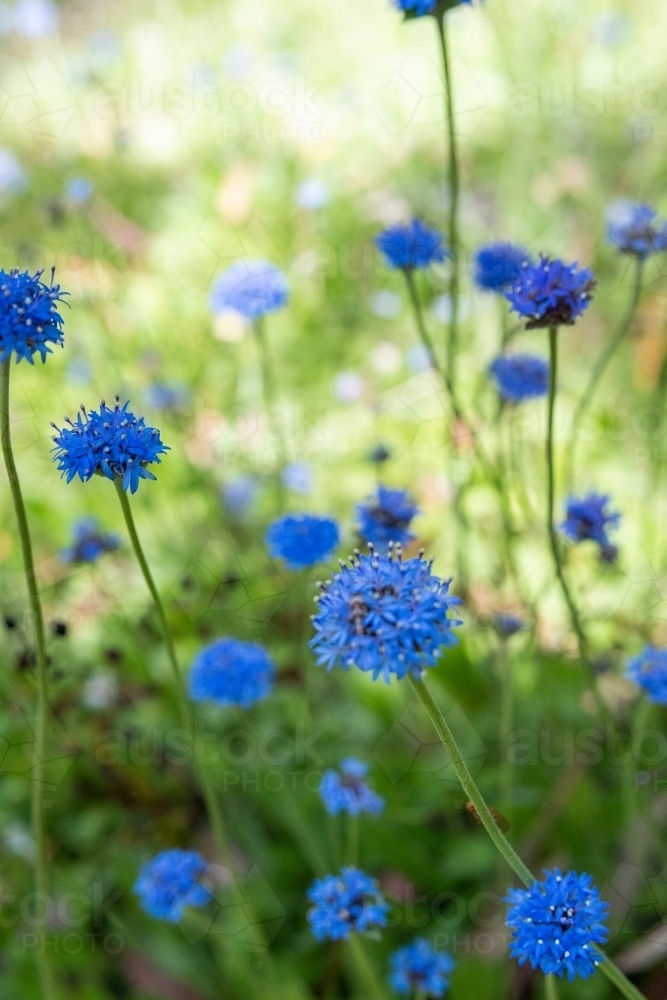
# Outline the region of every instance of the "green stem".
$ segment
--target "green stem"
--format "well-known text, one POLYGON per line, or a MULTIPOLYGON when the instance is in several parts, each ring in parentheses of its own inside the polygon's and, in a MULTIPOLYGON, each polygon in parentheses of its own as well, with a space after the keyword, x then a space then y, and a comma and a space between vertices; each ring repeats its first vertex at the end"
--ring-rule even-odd
POLYGON ((285 503, 285 488, 281 473, 287 461, 287 447, 284 437, 282 425, 277 409, 277 390, 273 372, 274 371, 268 345, 263 317, 258 317, 252 321, 253 331, 259 348, 262 376, 264 403, 267 412, 277 454, 276 485, 276 492, 279 509, 283 510, 285 503))
MULTIPOLYGON (((422 680, 408 675, 409 681, 428 713, 442 744, 449 756, 463 790, 475 807, 477 814, 495 846, 526 887, 532 885, 535 880, 530 870, 521 859, 496 824, 490 811, 476 785, 459 750, 453 735, 442 713, 422 680)), ((600 969, 617 987, 628 1000, 646 1000, 643 996, 614 964, 600 951, 605 960, 600 962, 600 969)))
POLYGON ((347 834, 346 843, 346 863, 353 866, 358 865, 359 841, 359 824, 358 817, 348 814, 346 816, 346 830, 347 834))
MULTIPOLYGON (((34 879, 36 898, 46 901, 48 885, 44 829, 44 764, 46 753, 47 719, 47 687, 48 673, 43 615, 35 571, 31 538, 16 465, 11 444, 10 421, 10 358, 0 366, 0 433, 3 457, 7 473, 20 536, 24 568, 30 604, 36 651, 36 686, 37 692, 31 794, 32 833, 36 848, 34 879)), ((50 960, 46 948, 46 931, 44 925, 37 926, 36 959, 44 1000, 56 1000, 56 987, 50 960)))
POLYGON ((513 678, 507 640, 500 638, 499 665, 501 690, 499 735, 500 751, 500 810, 511 824, 513 781, 513 772, 511 763, 509 759, 509 749, 513 718, 513 678))
POLYGON ((554 975, 547 975, 545 978, 545 1000, 559 1000, 559 995, 557 983, 557 977, 554 975))
POLYGON ((374 969, 368 957, 363 943, 357 934, 352 933, 347 942, 350 953, 351 953, 359 975, 360 980, 364 987, 375 1000, 385 1000, 385 993, 380 984, 374 969))

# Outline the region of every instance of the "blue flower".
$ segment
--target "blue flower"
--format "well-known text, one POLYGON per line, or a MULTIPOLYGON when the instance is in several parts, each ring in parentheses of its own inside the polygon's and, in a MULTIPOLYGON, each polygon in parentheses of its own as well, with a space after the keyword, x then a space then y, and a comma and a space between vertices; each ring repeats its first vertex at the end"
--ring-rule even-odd
POLYGON ((68 483, 78 475, 82 482, 90 480, 94 474, 101 474, 112 480, 117 476, 122 479, 123 489, 136 493, 141 478, 155 480, 155 476, 146 466, 160 462, 160 455, 170 449, 162 443, 158 429, 146 426, 143 417, 137 417, 128 410, 128 401, 121 407, 117 396, 113 410, 102 401, 99 411, 87 411, 82 407, 75 422, 66 420, 69 426, 62 429, 53 424, 58 433, 53 439, 56 445, 54 459, 68 483))
POLYGON ((417 268, 427 268, 431 263, 444 261, 450 253, 444 248, 441 233, 426 227, 420 220, 416 219, 405 225, 394 225, 383 231, 376 239, 376 243, 391 268, 410 270, 417 268))
POLYGON ((531 329, 572 324, 589 306, 596 283, 593 272, 588 269, 578 269, 576 264, 567 265, 563 261, 541 256, 539 263, 530 265, 524 269, 514 285, 504 293, 514 311, 527 319, 526 328, 531 329))
POLYGON ((361 932, 386 925, 389 906, 384 900, 374 879, 354 867, 346 867, 337 875, 331 875, 316 881, 308 891, 308 898, 313 905, 306 916, 317 941, 347 939, 352 931, 361 932))
POLYGON ((418 512, 418 508, 408 493, 402 490, 393 490, 380 485, 376 495, 364 503, 357 506, 357 514, 360 535, 383 552, 387 550, 390 542, 397 544, 406 544, 415 538, 408 530, 411 521, 418 512))
POLYGON ((504 399, 516 403, 546 395, 549 385, 549 364, 539 357, 525 354, 517 354, 497 357, 490 366, 490 370, 495 380, 500 394, 504 399))
POLYGON ((474 258, 474 281, 479 288, 493 292, 503 292, 516 282, 521 275, 523 270, 532 263, 531 257, 523 247, 507 242, 500 242, 479 247, 474 258))
POLYGON ((221 495, 223 502, 233 517, 240 517, 247 515, 259 489, 259 483, 253 475, 242 474, 225 482, 221 488, 221 495))
POLYGON ((214 314, 227 310, 234 310, 249 320, 253 320, 280 309, 286 304, 289 292, 286 279, 282 271, 272 263, 259 260, 248 261, 242 260, 230 267, 216 282, 210 295, 210 307, 214 314))
POLYGON ((604 957, 595 946, 606 942, 608 931, 604 924, 609 908, 602 900, 590 876, 572 871, 563 876, 558 869, 544 872, 546 877, 543 882, 535 881, 529 889, 510 889, 505 901, 510 903, 506 924, 513 932, 511 943, 511 954, 522 965, 528 960, 534 970, 539 969, 545 974, 567 975, 570 981, 577 976, 586 979, 590 977, 604 957))
POLYGON ((58 311, 57 305, 66 293, 62 293, 58 285, 48 286, 41 281, 42 270, 33 275, 16 269, 9 272, 0 269, 0 363, 5 362, 15 353, 17 362, 25 359, 33 365, 35 352, 39 354, 43 363, 51 350, 49 344, 62 346, 64 342, 62 328, 64 321, 58 311))
POLYGON ((80 205, 89 201, 92 196, 94 188, 92 183, 88 179, 81 177, 74 177, 66 184, 66 193, 69 199, 75 204, 80 205))
POLYGON ((142 907, 151 916, 171 922, 178 922, 187 906, 200 907, 206 905, 210 898, 210 891, 199 882, 207 871, 207 865, 203 858, 196 852, 179 849, 170 849, 162 852, 142 866, 139 876, 134 886, 134 892, 139 896, 142 907))
MULTIPOLYGON (((414 13, 414 16, 419 17, 428 14, 434 13, 440 0, 394 0, 398 9, 408 13, 414 13)), ((470 5, 473 0, 445 0, 446 8, 456 6, 459 2, 470 5)))
POLYGON ((372 464, 382 465, 391 458, 391 452, 389 448, 382 443, 377 443, 373 448, 368 455, 368 459, 372 464))
POLYGON ((520 631, 524 629, 524 622, 520 617, 504 612, 496 613, 493 624, 496 630, 502 638, 509 638, 520 631))
POLYGON ((321 584, 322 592, 317 599, 318 611, 313 621, 316 634, 310 644, 318 658, 318 665, 325 664, 328 671, 338 665, 346 669, 353 666, 389 681, 392 673, 400 679, 409 674, 420 678, 425 668, 436 664, 443 648, 455 645, 457 640, 451 628, 463 623, 448 617, 449 609, 460 603, 460 599, 449 595, 449 583, 431 573, 432 563, 421 557, 407 561, 371 551, 370 555, 355 555, 328 584, 321 584))
POLYGON ((293 492, 303 495, 307 495, 311 493, 313 489, 313 471, 312 467, 309 463, 301 461, 297 461, 288 463, 283 470, 281 476, 283 482, 287 488, 293 492))
POLYGON ((609 496, 591 492, 586 497, 580 498, 570 496, 566 502, 566 519, 561 525, 561 530, 571 541, 576 542, 591 540, 598 542, 600 546, 607 547, 610 543, 606 532, 608 527, 613 528, 617 527, 620 519, 620 513, 610 513, 606 508, 610 500, 609 496))
POLYGON ((233 638, 223 638, 212 643, 199 652, 192 664, 189 680, 189 694, 194 701, 210 701, 221 706, 237 704, 247 710, 257 701, 269 695, 275 679, 275 668, 267 651, 260 645, 241 641, 233 638))
POLYGON ((627 201, 620 201, 610 207, 607 219, 607 234, 609 241, 617 247, 622 253, 644 259, 655 253, 661 252, 667 249, 667 222, 658 218, 657 212, 649 205, 627 201))
POLYGON ((443 997, 449 985, 449 978, 456 964, 448 953, 435 951, 430 942, 423 938, 416 938, 411 944, 400 948, 391 955, 391 966, 390 985, 397 993, 405 995, 416 994, 438 999, 443 997))
POLYGON ((270 555, 275 558, 282 558, 290 569, 298 570, 328 559, 339 543, 340 539, 338 524, 333 519, 305 514, 295 514, 282 517, 271 524, 266 532, 266 541, 269 547, 270 555))
POLYGON ((627 665, 626 674, 627 678, 641 687, 645 692, 650 701, 659 704, 667 704, 667 650, 657 649, 648 645, 639 656, 630 660, 627 665))
POLYGON ((70 563, 93 563, 103 554, 118 549, 121 543, 118 535, 101 533, 97 519, 93 517, 88 517, 76 522, 73 528, 74 543, 71 547, 64 550, 60 555, 61 562, 70 563))
POLYGON ((376 816, 384 809, 384 800, 369 788, 364 779, 369 767, 364 763, 352 758, 348 758, 341 761, 340 772, 331 769, 324 772, 319 789, 321 797, 326 809, 332 816, 344 811, 355 817, 364 811, 376 816))
POLYGON ((186 404, 189 397, 189 389, 185 383, 177 381, 169 382, 153 382, 145 389, 144 398, 147 406, 157 410, 169 410, 186 404))

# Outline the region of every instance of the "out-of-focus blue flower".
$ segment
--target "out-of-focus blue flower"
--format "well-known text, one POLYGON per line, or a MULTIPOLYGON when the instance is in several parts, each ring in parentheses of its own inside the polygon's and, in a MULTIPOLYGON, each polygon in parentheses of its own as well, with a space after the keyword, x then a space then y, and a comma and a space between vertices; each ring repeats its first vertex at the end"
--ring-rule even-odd
POLYGON ((311 493, 313 488, 313 472, 312 467, 308 462, 296 461, 287 465, 282 472, 282 480, 286 487, 293 492, 303 495, 307 495, 311 493))
POLYGON ((504 399, 517 403, 545 395, 549 387, 549 364, 539 357, 525 354, 517 354, 497 357, 490 366, 490 370, 495 380, 500 394, 504 399))
POLYGON ((66 376, 67 380, 70 384, 79 386, 86 385, 91 381, 93 373, 90 364, 83 358, 75 358, 70 361, 66 371, 66 376))
POLYGON ((606 529, 617 527, 620 520, 620 514, 608 512, 607 507, 610 501, 609 496, 591 492, 586 497, 578 498, 571 495, 566 502, 566 519, 561 525, 561 529, 568 539, 574 542, 579 542, 590 540, 598 542, 600 546, 611 546, 606 529))
POLYGON ((350 371, 345 371, 339 373, 334 380, 334 392, 336 397, 340 402, 349 403, 354 403, 360 400, 364 391, 364 384, 363 380, 356 372, 350 371))
POLYGON ((391 956, 391 973, 389 980, 391 987, 398 993, 404 995, 416 994, 438 1000, 443 997, 449 985, 449 978, 456 964, 448 953, 436 951, 428 940, 418 937, 410 944, 398 949, 391 956))
POLYGON ((170 449, 162 443, 158 429, 146 426, 143 417, 136 417, 128 408, 128 401, 121 407, 117 396, 113 410, 102 401, 99 411, 80 409, 75 423, 67 419, 68 426, 62 429, 56 427, 54 459, 68 483, 77 476, 84 482, 90 480, 94 474, 101 474, 113 480, 116 475, 121 478, 123 489, 136 493, 141 479, 157 479, 147 466, 161 461, 159 456, 170 449))
POLYGON ((187 906, 199 907, 205 906, 210 898, 210 891, 200 883, 207 870, 207 864, 197 852, 183 850, 178 848, 163 851, 143 865, 134 886, 134 892, 139 897, 142 907, 150 916, 172 922, 178 922, 187 906))
POLYGON ((122 542, 117 534, 105 534, 100 530, 98 520, 94 517, 86 517, 75 523, 73 530, 74 541, 72 546, 61 552, 60 559, 66 563, 91 563, 96 561, 102 554, 117 550, 122 542))
POLYGON ((378 443, 371 451, 368 456, 369 461, 378 465, 382 465, 391 458, 391 452, 389 448, 382 443, 378 443))
POLYGON ((28 180, 24 169, 12 151, 5 148, 0 148, 0 191, 9 194, 17 194, 27 189, 28 185, 28 180))
POLYGON ((302 569, 328 559, 339 544, 340 536, 338 525, 332 518, 303 514, 289 514, 273 522, 267 530, 266 539, 272 558, 282 558, 290 569, 302 569))
POLYGON ((418 374, 432 367, 432 363, 431 358, 427 349, 423 344, 415 344, 406 351, 406 359, 409 369, 418 374))
POLYGON ((258 481, 254 476, 243 474, 227 481, 221 486, 221 494, 224 505, 233 516, 238 517, 247 513, 259 489, 258 481))
POLYGON ((506 924, 513 932, 511 943, 511 957, 518 958, 520 966, 528 961, 533 969, 573 980, 577 976, 587 980, 605 958, 596 946, 605 943, 609 934, 603 922, 607 917, 609 906, 601 900, 590 876, 571 871, 564 875, 557 869, 545 872, 544 881, 535 881, 529 889, 510 889, 505 901, 510 903, 506 924))
POLYGON ((170 382, 152 382, 145 390, 144 394, 146 405, 156 410, 169 410, 183 405, 189 400, 189 390, 185 383, 177 381, 170 382))
POLYGON ((316 634, 310 644, 318 658, 317 662, 329 670, 338 665, 348 669, 351 665, 371 674, 375 680, 381 675, 388 683, 393 673, 400 679, 409 674, 421 678, 425 668, 436 664, 443 649, 458 643, 452 628, 463 623, 448 617, 449 610, 461 601, 449 594, 450 581, 444 581, 432 573, 432 563, 421 557, 406 561, 372 552, 370 555, 358 555, 326 584, 317 600, 318 610, 313 622, 316 634))
POLYGON ((483 290, 499 293, 503 292, 516 282, 525 268, 532 263, 531 257, 525 248, 508 242, 500 242, 480 247, 476 252, 474 259, 474 280, 476 285, 483 290))
POLYGON ((237 704, 248 710, 256 701, 266 698, 271 692, 275 678, 275 668, 267 651, 260 645, 241 641, 233 638, 224 638, 215 641, 199 652, 192 664, 189 680, 189 690, 191 698, 196 701, 210 701, 221 706, 237 704))
POLYGON ((610 206, 607 215, 607 233, 609 241, 617 247, 622 253, 642 259, 667 249, 667 221, 658 218, 656 210, 645 204, 628 201, 619 201, 610 206))
POLYGON ((302 208, 306 210, 316 210, 324 207, 330 202, 331 196, 329 189, 323 180, 317 177, 311 177, 303 180, 297 188, 295 196, 296 203, 302 208))
POLYGON ((567 265, 563 261, 542 256, 539 263, 528 265, 514 284, 504 293, 513 310, 527 320, 526 329, 532 329, 563 325, 572 325, 586 310, 590 304, 596 282, 593 272, 588 269, 578 269, 576 264, 567 265))
POLYGON ((62 328, 64 321, 58 310, 58 303, 66 293, 62 293, 58 285, 50 287, 41 282, 41 270, 32 275, 26 272, 0 270, 0 362, 5 362, 14 354, 18 363, 24 358, 34 365, 34 354, 39 353, 43 363, 51 352, 50 344, 62 346, 64 342, 62 328))
POLYGON ((340 763, 340 771, 328 770, 324 772, 319 789, 321 797, 326 809, 332 816, 344 811, 355 817, 364 812, 377 816, 384 808, 384 799, 371 790, 364 779, 369 767, 364 763, 352 758, 347 758, 340 763))
POLYGON ((524 629, 524 622, 520 617, 504 612, 500 612, 495 615, 493 623, 496 630, 502 638, 509 638, 520 631, 524 629))
POLYGON ((387 289, 382 289, 373 293, 369 299, 369 307, 373 314, 383 319, 393 319, 400 313, 402 306, 402 299, 394 292, 387 289))
POLYGON ((86 203, 92 196, 94 188, 92 182, 85 178, 81 177, 76 177, 69 180, 66 186, 66 194, 70 201, 78 205, 86 203))
MULTIPOLYGON (((395 5, 404 12, 414 14, 417 18, 434 12, 437 6, 438 0, 395 0, 395 5)), ((448 6, 451 7, 455 6, 459 3, 471 5, 472 0, 449 0, 448 6)))
POLYGON ((406 491, 389 489, 379 484, 376 495, 357 506, 357 514, 359 533, 366 541, 371 543, 382 552, 388 551, 389 543, 405 545, 415 537, 408 530, 412 520, 418 512, 418 508, 411 497, 406 491))
POLYGON ((626 673, 627 678, 641 687, 645 692, 650 701, 659 704, 667 704, 667 650, 661 650, 649 645, 642 652, 638 657, 631 659, 628 663, 626 673))
POLYGON ((289 292, 285 275, 274 263, 258 260, 247 261, 243 260, 231 266, 216 282, 210 295, 210 307, 214 314, 227 310, 233 310, 250 320, 256 319, 280 309, 286 304, 289 292))
POLYGON ((443 245, 441 233, 424 225, 418 218, 407 224, 394 225, 383 231, 376 239, 376 243, 390 267, 403 270, 426 268, 435 262, 442 262, 450 254, 443 245))
POLYGON ((13 29, 16 33, 27 40, 35 40, 49 36, 58 30, 59 20, 59 14, 57 6, 50 0, 17 0, 12 12, 13 29))
POLYGON ((364 932, 371 929, 386 926, 389 906, 384 900, 374 879, 354 867, 346 867, 337 875, 331 875, 315 881, 307 894, 312 905, 307 917, 313 934, 318 941, 348 939, 351 932, 364 932))

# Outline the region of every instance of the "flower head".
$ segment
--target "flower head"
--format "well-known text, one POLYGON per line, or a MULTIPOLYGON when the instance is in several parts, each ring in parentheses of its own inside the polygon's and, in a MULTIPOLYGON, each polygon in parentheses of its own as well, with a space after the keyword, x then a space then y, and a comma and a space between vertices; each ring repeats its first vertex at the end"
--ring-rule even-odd
POLYGON ((308 921, 317 940, 331 940, 348 939, 352 931, 364 932, 372 928, 386 926, 388 905, 384 900, 374 879, 354 867, 346 867, 337 875, 331 875, 315 881, 308 893, 308 898, 313 905, 308 914, 308 921))
POLYGON ((196 852, 179 849, 170 849, 162 852, 143 865, 133 891, 139 896, 142 907, 151 916, 171 922, 178 922, 187 906, 202 907, 209 901, 210 893, 200 882, 207 869, 207 865, 203 858, 196 852))
POLYGON ((64 321, 58 310, 58 304, 66 293, 61 292, 58 285, 48 286, 41 281, 42 270, 33 275, 15 269, 9 272, 0 269, 0 363, 5 362, 14 354, 18 363, 23 359, 34 365, 34 354, 38 352, 43 363, 51 352, 50 343, 61 346, 64 342, 62 328, 64 321))
POLYGON ((360 535, 367 541, 371 543, 382 552, 386 551, 390 542, 402 545, 412 541, 414 537, 408 529, 413 518, 418 512, 418 508, 408 493, 402 490, 393 490, 380 485, 375 496, 357 506, 357 515, 360 535))
POLYGON ((324 584, 318 600, 318 611, 313 621, 316 634, 310 643, 318 658, 318 664, 325 664, 328 671, 338 664, 346 669, 353 666, 389 681, 392 673, 400 679, 409 674, 419 678, 426 667, 435 665, 442 649, 456 644, 457 640, 452 628, 463 623, 448 617, 449 609, 461 602, 458 598, 449 595, 449 583, 432 574, 432 563, 421 556, 404 562, 400 557, 380 555, 371 550, 371 555, 355 555, 328 584, 324 584))
POLYGON ((84 482, 90 480, 94 474, 101 474, 113 480, 116 475, 122 480, 123 489, 136 493, 141 479, 155 480, 155 475, 148 469, 148 465, 160 462, 160 455, 169 450, 161 441, 159 431, 145 425, 144 417, 137 417, 128 409, 129 401, 121 407, 117 396, 114 409, 108 408, 103 400, 98 411, 88 411, 82 406, 75 423, 66 418, 67 427, 61 429, 52 424, 58 433, 55 437, 54 460, 69 483, 77 476, 84 482))
POLYGON ((199 652, 192 664, 189 680, 189 694, 194 701, 210 701, 221 706, 237 704, 248 710, 254 702, 266 697, 271 691, 275 677, 275 668, 266 650, 260 645, 231 638, 223 638, 212 643, 199 652))
POLYGON ((444 248, 441 233, 424 225, 418 218, 407 224, 401 224, 392 226, 383 231, 376 239, 376 243, 391 268, 409 270, 429 267, 432 263, 444 261, 450 253, 444 248))
POLYGON ((642 688, 650 701, 659 704, 667 704, 667 650, 657 649, 649 645, 642 652, 639 656, 630 660, 627 665, 626 674, 627 678, 642 688))
POLYGON ((364 763, 352 758, 347 758, 340 763, 340 771, 330 770, 325 771, 320 784, 320 795, 328 812, 333 816, 344 811, 355 817, 363 812, 378 815, 384 809, 384 800, 369 788, 364 779, 369 767, 364 763))
POLYGON ((436 951, 428 940, 417 937, 412 943, 398 949, 391 955, 391 974, 389 978, 390 985, 397 993, 405 995, 417 994, 439 999, 443 996, 449 985, 449 977, 454 968, 455 963, 448 953, 436 951))
POLYGON ((576 264, 567 265, 563 261, 542 256, 539 262, 525 267, 516 282, 504 293, 514 311, 527 319, 526 328, 531 329, 563 325, 572 325, 589 306, 596 283, 593 272, 588 269, 578 269, 576 264))
POLYGON ((391 450, 381 442, 375 445, 368 455, 368 460, 372 463, 380 466, 386 462, 391 458, 391 450))
POLYGON ((86 517, 75 523, 73 530, 74 541, 72 546, 60 553, 60 560, 66 563, 94 563, 102 554, 118 549, 120 545, 120 537, 115 534, 104 534, 100 529, 97 519, 93 517, 86 517))
POLYGON ((289 291, 286 279, 282 271, 272 263, 260 260, 247 261, 243 260, 233 265, 217 279, 210 296, 210 307, 214 314, 227 310, 234 310, 250 321, 281 309, 287 302, 289 291))
POLYGON ((667 249, 667 222, 658 218, 658 212, 648 205, 629 201, 619 201, 609 208, 607 224, 607 234, 609 241, 617 247, 622 253, 642 259, 667 249))
POLYGON ((507 242, 499 242, 480 247, 477 251, 474 258, 474 282, 480 288, 487 291, 502 293, 517 281, 526 267, 532 263, 530 255, 523 247, 507 242))
MULTIPOLYGON (((420 17, 429 14, 434 13, 443 0, 395 0, 396 7, 401 10, 416 17, 420 17)), ((445 10, 462 3, 470 5, 473 0, 444 0, 445 10)))
POLYGON ((545 395, 548 391, 549 379, 549 364, 539 357, 525 354, 516 354, 497 357, 490 366, 490 370, 496 382, 500 395, 506 400, 517 403, 545 395))
POLYGON ((290 569, 298 570, 328 559, 339 543, 340 538, 338 525, 333 519, 305 514, 285 515, 271 524, 266 534, 266 541, 269 547, 270 555, 275 558, 282 558, 290 569))
POLYGON ((503 638, 509 638, 520 631, 525 627, 524 621, 519 617, 507 612, 499 612, 495 617, 493 623, 498 635, 503 638))
POLYGON ((561 525, 561 529, 568 539, 576 543, 581 541, 592 540, 598 542, 601 547, 611 546, 607 534, 607 528, 616 528, 620 519, 620 514, 609 512, 606 507, 610 501, 609 496, 591 492, 586 497, 580 498, 570 496, 566 502, 566 519, 561 525))
POLYGON ((585 979, 591 976, 603 957, 595 946, 604 943, 609 935, 603 923, 607 916, 608 905, 603 902, 590 876, 572 871, 563 876, 558 869, 546 872, 544 881, 535 881, 529 889, 510 889, 506 900, 510 905, 506 922, 513 932, 511 943, 511 954, 522 965, 528 960, 534 970, 539 969, 545 974, 567 975, 571 981, 577 976, 585 979))

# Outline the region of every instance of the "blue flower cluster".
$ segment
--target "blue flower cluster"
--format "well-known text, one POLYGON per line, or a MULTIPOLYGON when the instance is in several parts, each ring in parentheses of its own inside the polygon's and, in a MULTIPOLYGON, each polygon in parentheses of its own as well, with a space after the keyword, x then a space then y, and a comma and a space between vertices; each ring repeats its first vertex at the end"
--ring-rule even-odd
POLYGON ((97 519, 93 517, 86 517, 74 524, 73 531, 74 540, 72 546, 62 551, 60 555, 61 561, 67 563, 94 563, 102 554, 119 549, 121 542, 119 536, 115 534, 104 534, 100 529, 97 519))
POLYGON ((16 269, 9 272, 0 269, 0 363, 8 361, 14 353, 17 363, 24 359, 34 365, 34 354, 39 353, 43 364, 51 351, 50 344, 61 346, 64 342, 62 328, 64 321, 58 311, 58 303, 66 293, 60 292, 60 286, 48 286, 41 281, 42 270, 33 275, 16 269))
MULTIPOLYGON (((398 9, 417 17, 420 17, 428 14, 435 13, 442 0, 394 0, 398 9)), ((445 0, 445 4, 447 8, 456 6, 460 3, 471 5, 472 0, 445 0)))
POLYGON ((639 203, 623 201, 612 205, 608 214, 607 229, 608 238, 622 253, 642 259, 667 249, 667 222, 658 218, 657 212, 650 206, 639 203))
POLYGON ((594 274, 588 269, 578 269, 576 264, 567 265, 563 261, 542 256, 539 262, 525 267, 517 281, 504 293, 512 309, 527 320, 526 328, 531 329, 573 324, 588 308, 596 284, 594 274))
POLYGON ((75 423, 67 419, 68 427, 61 429, 53 425, 58 433, 53 439, 56 445, 54 459, 68 483, 78 475, 83 482, 90 480, 94 474, 101 474, 112 480, 118 476, 122 481, 123 489, 136 493, 141 479, 155 480, 155 476, 146 466, 160 462, 160 455, 170 449, 161 442, 159 430, 145 425, 144 417, 137 417, 128 410, 128 401, 121 407, 116 396, 116 406, 111 410, 103 401, 98 411, 87 411, 82 407, 75 423))
POLYGON ((287 302, 289 291, 286 279, 282 271, 275 265, 267 261, 254 260, 250 261, 240 261, 230 267, 215 283, 210 296, 210 307, 214 314, 227 310, 236 311, 248 320, 253 320, 281 309, 287 302))
POLYGON ((450 581, 443 580, 432 573, 432 563, 421 556, 407 561, 371 552, 370 556, 357 554, 326 584, 321 584, 322 592, 317 598, 318 610, 313 622, 316 634, 310 643, 318 658, 318 665, 325 664, 328 671, 338 665, 348 669, 351 665, 371 674, 375 680, 381 675, 388 683, 393 673, 399 679, 411 674, 420 679, 425 668, 436 664, 442 649, 457 644, 453 628, 463 623, 448 617, 449 610, 461 601, 449 594, 450 581))
POLYGON ((389 906, 384 900, 374 879, 354 867, 346 867, 337 875, 331 875, 315 881, 308 892, 308 898, 313 905, 308 914, 308 920, 313 934, 318 941, 348 939, 351 932, 363 932, 386 925, 389 906))
POLYGON ((595 541, 604 548, 611 547, 607 533, 607 529, 617 527, 620 520, 620 514, 608 512, 607 507, 610 501, 609 496, 592 492, 582 498, 571 496, 566 500, 566 519, 561 525, 561 529, 568 539, 575 543, 590 540, 595 541))
POLYGON ((210 701, 221 706, 236 704, 248 709, 255 702, 269 695, 273 686, 276 673, 274 665, 267 651, 260 645, 231 638, 224 638, 215 641, 200 651, 192 663, 189 681, 189 694, 194 701, 210 701))
POLYGON ((333 519, 306 514, 296 514, 283 517, 269 525, 265 538, 272 558, 282 558, 290 569, 299 570, 328 559, 339 544, 340 536, 338 525, 333 519))
POLYGON ((546 395, 549 387, 549 364, 539 357, 525 354, 517 354, 497 357, 490 366, 490 370, 496 382, 500 395, 506 400, 516 403, 546 395))
POLYGON ((378 815, 384 809, 384 800, 369 788, 364 779, 369 767, 366 764, 353 758, 348 758, 341 761, 340 772, 328 769, 323 775, 319 789, 321 797, 327 811, 333 816, 344 811, 355 817, 363 812, 378 815))
POLYGON ((199 907, 205 906, 210 898, 210 891, 200 882, 207 870, 207 864, 198 853, 175 848, 164 851, 143 865, 134 886, 134 891, 139 897, 143 909, 152 917, 172 922, 178 922, 187 906, 199 907))
POLYGON ((525 627, 524 621, 519 617, 507 612, 500 612, 495 615, 493 624, 498 634, 503 638, 509 638, 520 631, 525 627))
POLYGON ((607 941, 608 931, 603 922, 607 917, 609 906, 601 900, 590 876, 572 871, 563 876, 558 869, 545 872, 545 880, 535 882, 529 889, 510 889, 506 900, 510 905, 507 917, 507 926, 512 929, 511 954, 522 965, 528 961, 533 969, 573 980, 577 976, 587 980, 604 957, 595 946, 607 941))
POLYGON ((474 281, 480 289, 497 293, 503 293, 518 280, 524 269, 532 263, 531 257, 523 247, 507 242, 499 242, 480 247, 477 251, 474 258, 474 281))
POLYGON ((433 263, 444 261, 449 254, 443 245, 441 233, 427 227, 418 219, 414 219, 408 224, 400 224, 389 227, 376 238, 376 243, 390 267, 408 271, 427 268, 433 263))
POLYGON ((659 704, 667 704, 667 650, 657 649, 649 645, 642 652, 639 656, 630 660, 627 665, 626 674, 627 678, 642 688, 651 702, 659 704))
POLYGON ((443 997, 449 985, 449 978, 455 966, 454 961, 448 953, 436 951, 428 940, 417 937, 412 943, 397 950, 391 957, 391 974, 389 980, 391 986, 398 994, 423 996, 438 999, 443 997))
POLYGON ((402 490, 392 490, 380 484, 376 495, 357 507, 357 513, 359 532, 362 537, 383 552, 387 550, 390 543, 403 545, 413 540, 414 536, 408 530, 412 520, 418 512, 418 508, 408 493, 402 490))

